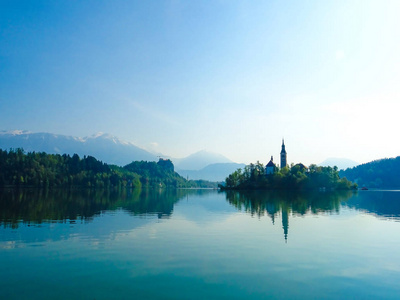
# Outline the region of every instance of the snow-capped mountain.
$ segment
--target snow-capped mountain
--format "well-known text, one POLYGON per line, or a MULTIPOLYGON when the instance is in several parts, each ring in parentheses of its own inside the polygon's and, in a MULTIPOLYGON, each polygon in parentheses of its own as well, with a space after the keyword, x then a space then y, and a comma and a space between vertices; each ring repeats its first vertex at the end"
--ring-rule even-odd
MULTIPOLYGON (((16 130, 14 131, 0 131, 0 149, 7 150, 11 148, 23 148, 25 152, 45 152, 51 154, 67 154, 72 155, 75 153, 82 157, 90 155, 97 159, 109 164, 115 164, 121 166, 127 165, 133 161, 158 161, 157 154, 153 154, 129 142, 122 140, 115 136, 103 133, 99 133, 86 137, 78 137, 47 133, 35 133, 27 131, 16 130)), ((171 159, 175 166, 176 171, 182 175, 191 179, 202 179, 214 181, 224 180, 231 172, 242 166, 234 163, 224 156, 220 154, 209 152, 203 150, 183 158, 176 159, 171 157, 171 159)))
POLYGON ((123 141, 116 137, 105 133, 100 133, 86 137, 77 137, 48 133, 34 133, 27 131, 14 130, 16 131, 0 131, 0 148, 6 150, 13 148, 22 148, 27 152, 35 151, 56 154, 68 154, 72 155, 76 153, 81 156, 88 155, 94 156, 98 159, 110 164, 114 164, 122 166, 136 160, 156 161, 157 157, 149 152, 136 146, 129 142, 123 141))

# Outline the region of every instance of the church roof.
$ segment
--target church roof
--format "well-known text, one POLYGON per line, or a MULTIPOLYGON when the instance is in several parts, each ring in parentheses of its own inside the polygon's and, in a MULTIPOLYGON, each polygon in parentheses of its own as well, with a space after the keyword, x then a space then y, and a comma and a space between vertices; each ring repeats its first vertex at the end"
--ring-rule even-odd
POLYGON ((271 159, 267 165, 265 166, 268 167, 275 167, 275 164, 273 162, 273 157, 271 157, 271 159))

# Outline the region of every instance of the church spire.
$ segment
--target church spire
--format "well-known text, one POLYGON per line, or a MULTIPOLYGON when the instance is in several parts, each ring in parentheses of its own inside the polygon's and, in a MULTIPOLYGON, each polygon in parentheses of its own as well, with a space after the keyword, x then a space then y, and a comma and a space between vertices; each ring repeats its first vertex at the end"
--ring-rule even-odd
POLYGON ((281 168, 284 168, 287 164, 287 154, 285 148, 284 139, 282 139, 282 148, 280 153, 281 163, 281 168))

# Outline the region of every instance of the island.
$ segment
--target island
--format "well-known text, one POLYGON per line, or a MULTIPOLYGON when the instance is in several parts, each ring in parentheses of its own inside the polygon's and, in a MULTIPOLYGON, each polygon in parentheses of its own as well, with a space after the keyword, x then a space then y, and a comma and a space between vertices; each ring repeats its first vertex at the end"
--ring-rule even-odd
POLYGON ((284 142, 282 140, 281 159, 281 167, 276 166, 272 157, 266 166, 258 162, 254 164, 247 165, 244 169, 238 169, 227 177, 224 184, 220 184, 219 187, 222 190, 344 190, 357 189, 357 184, 350 181, 345 177, 341 178, 337 167, 324 167, 313 164, 307 167, 302 163, 287 165, 287 155, 284 142))

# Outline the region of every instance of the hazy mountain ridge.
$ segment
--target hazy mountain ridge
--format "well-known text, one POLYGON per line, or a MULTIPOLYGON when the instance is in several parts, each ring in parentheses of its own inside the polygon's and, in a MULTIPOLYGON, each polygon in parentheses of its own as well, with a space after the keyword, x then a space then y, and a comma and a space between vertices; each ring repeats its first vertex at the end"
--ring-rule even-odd
POLYGON ((177 170, 200 170, 212 164, 221 163, 234 163, 224 156, 220 154, 206 151, 207 150, 202 150, 183 158, 179 158, 171 159, 173 162, 177 170))
POLYGON ((337 166, 339 170, 350 168, 359 165, 359 163, 354 161, 350 159, 345 158, 341 158, 331 157, 332 158, 328 158, 322 162, 317 165, 322 166, 330 166, 332 167, 337 166))
POLYGON ((224 181, 228 175, 240 168, 244 168, 246 164, 230 163, 214 163, 216 164, 211 164, 199 170, 177 170, 177 173, 186 178, 197 180, 202 179, 210 181, 224 181))
POLYGON ((14 130, 16 131, 0 131, 0 148, 4 149, 17 148, 22 148, 27 152, 45 152, 51 154, 68 154, 72 155, 75 153, 81 156, 88 155, 93 156, 102 161, 112 164, 123 166, 135 160, 156 161, 158 157, 140 148, 131 143, 123 141, 116 137, 108 134, 100 133, 83 138, 49 133, 34 133, 27 131, 14 130))

